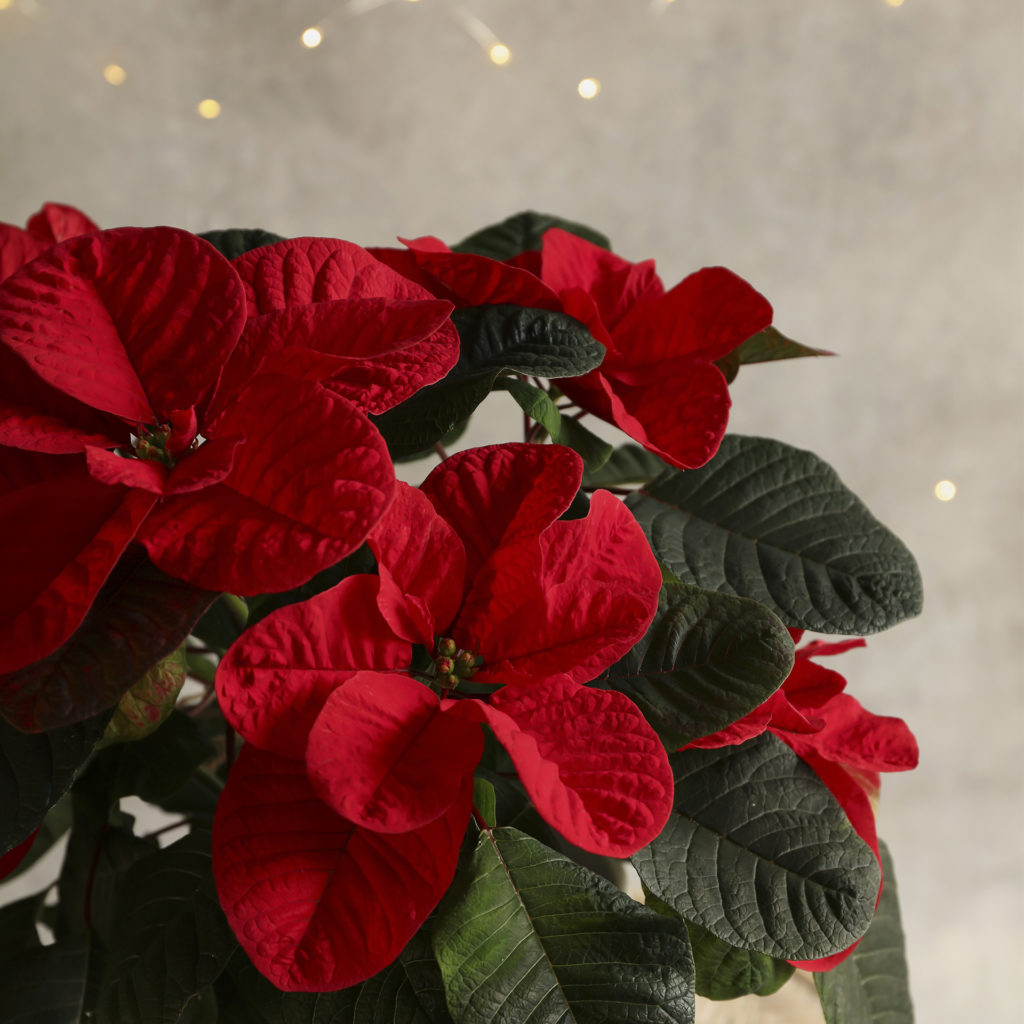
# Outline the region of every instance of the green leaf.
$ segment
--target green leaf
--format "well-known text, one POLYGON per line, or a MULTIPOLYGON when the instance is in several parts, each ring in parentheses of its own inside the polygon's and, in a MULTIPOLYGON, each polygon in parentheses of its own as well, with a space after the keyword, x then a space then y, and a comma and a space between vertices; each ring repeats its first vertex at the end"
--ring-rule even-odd
POLYGON ((6 905, 0 908, 0 965, 7 958, 41 946, 36 926, 43 906, 43 902, 49 890, 45 889, 6 905))
POLYGON ((786 625, 826 633, 865 634, 883 630, 921 611, 921 579, 912 554, 842 483, 833 469, 813 454, 773 440, 728 435, 714 459, 698 470, 668 471, 625 500, 648 536, 655 554, 684 583, 752 599, 770 608, 786 625))
POLYGON ((216 750, 195 721, 182 711, 175 710, 155 732, 139 741, 105 750, 97 756, 93 768, 106 774, 105 788, 114 799, 134 794, 147 802, 164 806, 170 796, 186 783, 197 767, 216 754, 216 750))
POLYGON ((749 995, 768 996, 777 991, 794 973, 795 967, 786 961, 768 956, 751 950, 732 947, 698 925, 688 922, 687 926, 692 946, 696 969, 696 992, 700 995, 713 1000, 727 1000, 749 995))
POLYGON ((284 240, 282 236, 260 229, 221 229, 202 233, 198 236, 213 244, 227 259, 233 259, 240 255, 253 249, 272 244, 284 240))
POLYGON ((598 470, 606 463, 613 451, 613 446, 587 429, 577 420, 571 417, 563 417, 558 442, 574 450, 582 457, 585 469, 593 472, 598 470))
POLYGON ((493 828, 496 823, 496 796, 494 787, 487 779, 480 777, 474 777, 473 808, 487 827, 493 828))
POLYGON ((544 1024, 569 1020, 582 1024, 628 1019, 633 1024, 693 1022, 693 965, 684 924, 648 910, 599 877, 515 829, 482 831, 470 864, 442 902, 434 929, 434 947, 444 980, 449 1008, 457 1024, 544 1024))
POLYGON ((611 249, 610 241, 602 234, 583 225, 551 215, 526 211, 510 217, 498 224, 491 225, 471 235, 453 247, 453 251, 473 253, 497 260, 507 260, 525 251, 541 249, 543 233, 553 227, 567 231, 605 249, 611 249))
POLYGON ((440 972, 430 946, 429 929, 426 925, 414 937, 392 965, 360 985, 332 993, 283 993, 267 982, 240 950, 232 959, 228 969, 238 997, 234 1003, 241 1003, 245 1010, 236 1014, 239 1024, 390 1024, 452 1024, 447 1010, 440 972))
POLYGON ((646 888, 685 919, 697 923, 723 942, 783 959, 802 960, 820 958, 846 949, 865 931, 871 919, 879 883, 878 864, 871 850, 856 834, 842 809, 811 768, 777 737, 765 733, 741 745, 710 750, 693 749, 669 755, 675 781, 674 809, 660 837, 631 858, 646 888))
POLYGON ((814 975, 827 1024, 914 1024, 895 876, 891 856, 885 844, 879 842, 884 882, 880 901, 869 929, 850 957, 831 970, 814 975))
POLYGON ((3 714, 17 726, 36 731, 57 728, 89 717, 114 706, 148 669, 179 647, 216 595, 159 572, 141 553, 121 558, 78 629, 63 645, 46 658, 4 676, 3 692, 6 696, 3 714))
POLYGON ((669 748, 676 749, 726 727, 762 704, 786 680, 794 661, 793 642, 787 630, 774 614, 756 602, 681 584, 668 584, 662 588, 657 612, 646 634, 633 649, 594 682, 600 687, 618 690, 635 702, 669 748))
POLYGON ((599 365, 604 356, 604 349, 579 321, 560 312, 510 305, 493 305, 460 308, 451 315, 460 337, 460 356, 457 364, 442 381, 425 388, 390 411, 371 418, 384 437, 393 456, 403 457, 427 450, 473 412, 489 393, 499 377, 509 372, 556 378, 582 375, 599 365))
POLYGON ((0 961, 0 1004, 5 1022, 22 1024, 79 1024, 85 998, 88 975, 89 953, 88 945, 84 940, 73 939, 30 950, 0 961))
POLYGON ((183 645, 148 670, 122 697, 107 727, 100 745, 105 746, 118 743, 134 742, 153 733, 171 713, 186 678, 185 649, 183 645))
POLYGON ((615 449, 601 468, 594 472, 584 472, 583 485, 589 488, 599 488, 619 486, 630 484, 646 484, 667 469, 667 465, 660 457, 636 444, 628 443, 615 449))
POLYGON ((557 441, 561 427, 561 416, 554 403, 546 392, 517 378, 505 377, 496 381, 495 388, 508 391, 527 415, 541 425, 553 439, 557 441))
POLYGON ((109 952, 97 1008, 99 1024, 178 1024, 192 1003, 203 998, 203 990, 213 983, 226 965, 237 945, 220 907, 210 868, 209 835, 194 833, 132 866, 123 882, 117 910, 118 940, 109 952))
POLYGON ((43 733, 25 734, 0 719, 0 842, 0 853, 5 852, 29 836, 43 820, 49 810, 68 789, 82 769, 104 731, 111 712, 105 712, 81 723, 43 733))
POLYGON ((770 326, 745 341, 735 350, 741 364, 748 364, 811 356, 831 356, 836 353, 823 349, 814 348, 789 339, 774 327, 770 326))

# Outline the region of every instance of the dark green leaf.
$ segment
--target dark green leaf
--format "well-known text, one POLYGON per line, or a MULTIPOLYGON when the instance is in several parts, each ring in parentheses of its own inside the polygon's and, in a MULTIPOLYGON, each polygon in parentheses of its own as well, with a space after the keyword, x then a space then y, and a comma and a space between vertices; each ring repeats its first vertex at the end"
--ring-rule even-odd
POLYGON ((458 1024, 577 1022, 581 1024, 625 1020, 639 1024, 693 1021, 693 966, 684 924, 648 910, 596 875, 512 828, 482 832, 470 866, 442 902, 434 929, 434 947, 444 980, 449 1008, 458 1024))
POLYGON ((205 232, 199 235, 213 245, 228 259, 233 259, 245 252, 283 240, 282 236, 260 229, 223 229, 205 232))
POLYGON ((210 866, 209 835, 194 833, 135 864, 124 877, 117 909, 118 936, 109 953, 97 1007, 100 1024, 176 1024, 223 970, 237 945, 219 904, 210 866))
POLYGON ((783 683, 794 662, 793 643, 787 630, 775 615, 756 602, 681 584, 667 584, 661 591, 658 610, 643 640, 594 682, 601 687, 619 690, 635 702, 668 746, 675 750, 698 738, 715 733, 758 707, 783 683))
POLYGON ((559 228, 576 235, 604 249, 611 249, 610 243, 604 235, 583 225, 551 215, 526 211, 508 218, 501 223, 489 226, 471 235, 453 247, 454 251, 472 253, 497 260, 507 260, 525 251, 541 249, 543 233, 551 228, 559 228))
POLYGON ((786 625, 825 633, 866 634, 885 629, 921 611, 921 580, 915 561, 903 543, 877 521, 827 464, 811 453, 772 440, 732 435, 725 437, 717 456, 701 469, 667 472, 625 500, 648 536, 656 555, 682 582, 759 601, 778 615, 786 625))
POLYGON ((41 945, 36 927, 48 889, 44 890, 16 901, 0 908, 0 973, 5 958, 36 948, 41 945))
POLYGON ((27 951, 0 961, 0 1006, 5 1024, 79 1024, 86 992, 89 954, 86 941, 74 939, 27 951))
MULTIPOLYGON (((214 650, 222 652, 227 650, 240 634, 243 626, 228 606, 226 595, 220 595, 200 618, 192 630, 192 635, 214 650)), ((249 600, 261 600, 259 598, 249 600)))
POLYGON ((496 823, 496 798, 494 786, 486 779, 482 777, 475 777, 474 782, 473 809, 480 817, 484 825, 493 828, 496 823))
POLYGON ((862 935, 871 919, 879 883, 878 863, 869 847, 859 838, 835 799, 809 766, 778 738, 767 733, 738 746, 709 750, 693 749, 669 755, 675 781, 674 811, 660 837, 631 858, 647 889, 688 921, 696 922, 725 943, 784 959, 816 959, 844 950, 862 935))
POLYGON ((102 735, 110 716, 109 711, 81 723, 43 733, 25 734, 0 719, 0 853, 6 852, 32 833, 76 778, 102 735))
POLYGON ((599 488, 619 486, 630 484, 645 484, 667 469, 667 465, 660 457, 636 444, 628 443, 615 449, 602 467, 594 472, 584 472, 583 485, 590 488, 599 488))
POLYGON ((544 428, 553 440, 557 441, 561 427, 561 416, 554 403, 546 392, 517 378, 503 377, 496 382, 495 388, 508 391, 526 414, 544 428))
POLYGON ((831 970, 814 975, 827 1024, 914 1024, 895 876, 891 856, 885 844, 879 842, 884 882, 880 901, 869 929, 850 957, 831 970))
POLYGON ((795 968, 785 960, 777 959, 755 951, 730 946, 696 924, 688 923, 687 927, 691 941, 696 968, 696 990, 699 995, 715 1000, 727 1000, 749 995, 767 996, 773 994, 793 975, 795 968))
POLYGON ((568 377, 581 375, 598 366, 604 357, 604 349, 579 321, 559 312, 510 305, 458 308, 451 317, 460 335, 460 361, 443 380, 422 390, 387 413, 371 418, 384 437, 393 456, 398 457, 424 452, 466 418, 487 397, 499 376, 510 371, 545 377, 568 377))
POLYGON ((563 417, 558 442, 576 451, 583 460, 585 470, 598 471, 613 453, 613 446, 586 428, 577 420, 570 417, 563 417))
POLYGON ((35 731, 52 729, 83 720, 116 705, 123 695, 149 668, 179 647, 216 595, 173 578, 157 570, 141 553, 124 556, 111 574, 77 631, 51 656, 4 676, 4 716, 17 726, 35 731))
POLYGON ((833 356, 833 352, 804 345, 786 337, 774 327, 770 326, 742 343, 735 351, 741 364, 748 364, 811 356, 833 356))
POLYGON ((377 975, 357 986, 331 993, 282 993, 266 980, 240 951, 233 957, 228 969, 237 994, 236 1003, 241 1003, 245 1010, 236 1014, 238 1024, 391 1024, 452 1024, 447 1011, 440 972, 430 946, 429 929, 425 926, 413 938, 395 962, 377 975))

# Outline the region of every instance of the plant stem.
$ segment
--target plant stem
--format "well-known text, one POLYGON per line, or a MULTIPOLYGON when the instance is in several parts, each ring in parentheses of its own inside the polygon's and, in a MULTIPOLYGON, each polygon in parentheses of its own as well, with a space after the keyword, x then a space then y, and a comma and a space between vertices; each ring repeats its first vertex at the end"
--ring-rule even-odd
POLYGON ((439 456, 442 461, 446 460, 448 457, 448 453, 440 441, 436 441, 433 446, 435 451, 439 456))
POLYGON ((248 621, 249 611, 248 606, 242 597, 232 594, 224 593, 222 599, 226 608, 240 631, 244 629, 248 621))

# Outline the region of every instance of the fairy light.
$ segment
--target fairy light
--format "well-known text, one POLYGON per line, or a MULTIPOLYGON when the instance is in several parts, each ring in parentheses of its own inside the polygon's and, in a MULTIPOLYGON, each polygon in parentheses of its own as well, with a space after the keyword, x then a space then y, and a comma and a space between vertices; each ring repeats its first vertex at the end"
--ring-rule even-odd
POLYGON ((106 82, 113 86, 118 86, 124 83, 127 77, 127 74, 124 68, 116 64, 109 64, 103 68, 103 76, 106 82))
POLYGON ((197 106, 197 110, 200 116, 205 119, 215 119, 221 114, 221 105, 217 100, 210 98, 205 98, 197 106))
POLYGON ((13 0, 0 0, 0 10, 5 10, 12 6, 13 0))
POLYGON ((320 45, 323 39, 323 35, 321 29, 316 26, 311 26, 303 31, 301 38, 302 44, 307 48, 311 49, 320 45))
POLYGON ((591 99, 597 96, 601 87, 599 81, 593 78, 584 78, 578 83, 577 90, 579 95, 585 99, 591 99))
POLYGON ((949 480, 942 480, 937 483, 934 488, 935 497, 940 501, 947 502, 953 499, 957 492, 956 484, 949 480))
POLYGON ((499 66, 507 64, 511 58, 511 52, 505 44, 499 42, 494 44, 489 48, 488 53, 489 58, 494 64, 499 66))
POLYGON ((886 4, 891 7, 901 7, 905 0, 885 0, 886 4))

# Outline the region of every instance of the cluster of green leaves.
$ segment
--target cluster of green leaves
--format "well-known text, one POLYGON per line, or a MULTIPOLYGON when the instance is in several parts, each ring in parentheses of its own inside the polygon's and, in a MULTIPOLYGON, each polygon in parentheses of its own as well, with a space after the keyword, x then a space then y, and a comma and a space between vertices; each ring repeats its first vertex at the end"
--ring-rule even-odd
MULTIPOLYGON (((420 456, 459 432, 491 391, 507 392, 522 409, 535 439, 548 437, 581 453, 586 467, 583 488, 567 516, 584 515, 593 488, 633 489, 626 499, 663 567, 666 583, 646 637, 591 685, 619 690, 636 702, 668 748, 675 781, 674 809, 661 836, 632 858, 647 899, 641 906, 602 876, 610 869, 563 844, 539 818, 492 737, 477 779, 475 809, 454 884, 435 913, 392 966, 360 985, 335 993, 281 993, 261 976, 238 946, 218 905, 210 867, 209 831, 234 740, 215 704, 173 711, 186 635, 194 637, 186 662, 192 675, 211 684, 213 663, 249 623, 375 565, 366 547, 295 591, 243 600, 200 592, 164 578, 140 556, 110 581, 101 606, 119 610, 131 635, 113 639, 99 615, 26 681, 28 696, 68 689, 85 674, 105 681, 92 717, 30 736, 0 720, 0 851, 40 831, 21 871, 67 834, 67 845, 53 903, 51 887, 0 909, 0 1005, 7 1017, 51 1024, 400 1024, 468 1024, 629 1021, 644 1024, 693 1021, 695 993, 719 999, 775 992, 794 972, 789 962, 831 955, 864 936, 852 957, 817 981, 828 1024, 910 1024, 911 1014, 891 861, 884 853, 886 885, 877 911, 878 865, 824 784, 785 744, 770 735, 717 750, 679 749, 736 721, 764 702, 789 675, 795 654, 787 627, 843 634, 874 633, 918 612, 921 583, 912 557, 818 457, 772 440, 729 436, 708 466, 677 471, 635 444, 614 449, 567 414, 549 380, 583 374, 600 364, 604 351, 579 322, 558 312, 497 305, 456 311, 461 357, 447 377, 375 420, 396 459, 420 456), (188 834, 164 849, 120 808, 131 795, 179 817, 188 834), (105 676, 114 642, 132 646, 129 675, 105 676)), ((607 240, 589 229, 544 215, 524 214, 471 236, 456 248, 502 260, 537 247, 546 228, 560 226, 607 248, 607 240)), ((769 329, 746 342, 720 365, 730 380, 741 364, 820 353, 769 329)), ((205 236, 230 257, 277 239, 264 231, 227 231, 205 236)))

